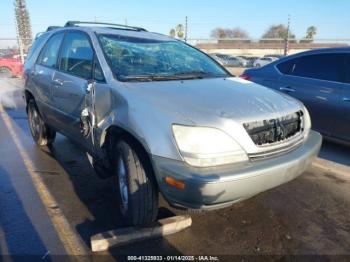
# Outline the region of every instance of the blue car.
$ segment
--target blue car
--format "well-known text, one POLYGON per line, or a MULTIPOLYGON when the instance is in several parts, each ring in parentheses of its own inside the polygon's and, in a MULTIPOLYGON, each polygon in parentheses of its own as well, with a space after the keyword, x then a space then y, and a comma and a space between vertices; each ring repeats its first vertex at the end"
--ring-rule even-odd
POLYGON ((350 48, 345 47, 341 48, 328 48, 308 51, 285 57, 260 68, 252 69, 247 69, 240 77, 287 94, 302 101, 309 110, 313 124, 313 129, 319 131, 328 139, 345 144, 350 144, 350 48))

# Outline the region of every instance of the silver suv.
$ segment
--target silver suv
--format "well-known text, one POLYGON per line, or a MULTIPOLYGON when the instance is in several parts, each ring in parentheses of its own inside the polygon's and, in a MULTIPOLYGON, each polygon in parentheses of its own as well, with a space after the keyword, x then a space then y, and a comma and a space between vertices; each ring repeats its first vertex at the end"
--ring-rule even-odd
POLYGON ((309 113, 302 103, 290 97, 231 75, 209 56, 184 42, 139 28, 112 24, 95 24, 84 22, 68 22, 63 28, 52 28, 38 37, 32 47, 25 64, 25 95, 30 129, 34 140, 40 147, 54 143, 55 133, 59 132, 82 145, 91 156, 91 163, 100 177, 115 176, 115 186, 119 193, 119 208, 126 222, 132 225, 148 224, 157 218, 159 190, 171 205, 191 209, 208 209, 223 208, 294 179, 305 171, 320 149, 322 137, 311 129, 309 113))

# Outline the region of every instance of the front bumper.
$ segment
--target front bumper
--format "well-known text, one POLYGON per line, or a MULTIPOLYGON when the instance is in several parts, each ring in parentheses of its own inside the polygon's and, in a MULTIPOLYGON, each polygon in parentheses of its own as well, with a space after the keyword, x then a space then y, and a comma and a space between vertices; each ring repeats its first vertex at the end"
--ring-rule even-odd
POLYGON ((165 198, 173 205, 193 209, 213 209, 222 208, 253 196, 259 193, 288 182, 301 175, 309 166, 314 158, 319 152, 322 142, 322 138, 320 134, 311 130, 308 138, 300 147, 286 154, 273 158, 265 160, 250 162, 240 166, 234 165, 228 165, 216 167, 202 168, 192 167, 183 162, 160 157, 152 155, 153 165, 160 189, 165 198), (185 183, 185 188, 181 190, 170 185, 165 182, 166 175, 185 183))

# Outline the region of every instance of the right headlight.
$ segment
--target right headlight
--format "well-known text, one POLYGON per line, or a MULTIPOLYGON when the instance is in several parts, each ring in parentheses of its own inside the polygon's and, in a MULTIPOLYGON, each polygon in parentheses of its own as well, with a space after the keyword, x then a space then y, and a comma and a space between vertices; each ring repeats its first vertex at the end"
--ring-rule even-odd
POLYGON ((248 162, 248 157, 246 153, 238 143, 231 137, 222 131, 218 129, 206 127, 197 127, 191 126, 173 125, 173 132, 179 150, 182 156, 187 163, 193 166, 202 167, 217 166, 226 164, 248 162))
POLYGON ((304 105, 303 109, 304 115, 304 135, 305 133, 304 137, 307 138, 311 129, 311 119, 308 111, 306 107, 304 105))

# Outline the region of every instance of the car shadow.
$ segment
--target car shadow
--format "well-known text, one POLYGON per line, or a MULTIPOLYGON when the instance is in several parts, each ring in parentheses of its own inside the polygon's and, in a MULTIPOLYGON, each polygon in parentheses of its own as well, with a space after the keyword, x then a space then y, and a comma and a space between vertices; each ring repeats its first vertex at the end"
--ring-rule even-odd
MULTIPOLYGON (((93 235, 111 230, 123 228, 126 226, 122 219, 118 208, 117 185, 117 180, 115 176, 107 179, 100 179, 96 174, 90 163, 87 155, 79 145, 59 135, 58 138, 53 145, 43 152, 56 160, 68 175, 77 196, 91 214, 92 218, 87 219, 82 223, 76 225, 75 228, 88 247, 91 247, 90 243, 90 239, 93 235)), ((173 255, 179 255, 182 253, 174 247, 164 238, 158 238, 110 249, 108 252, 101 252, 96 255, 111 255, 118 259, 127 255, 148 255, 152 254, 173 255)), ((159 210, 158 219, 174 216, 174 211, 162 205, 159 210)))

